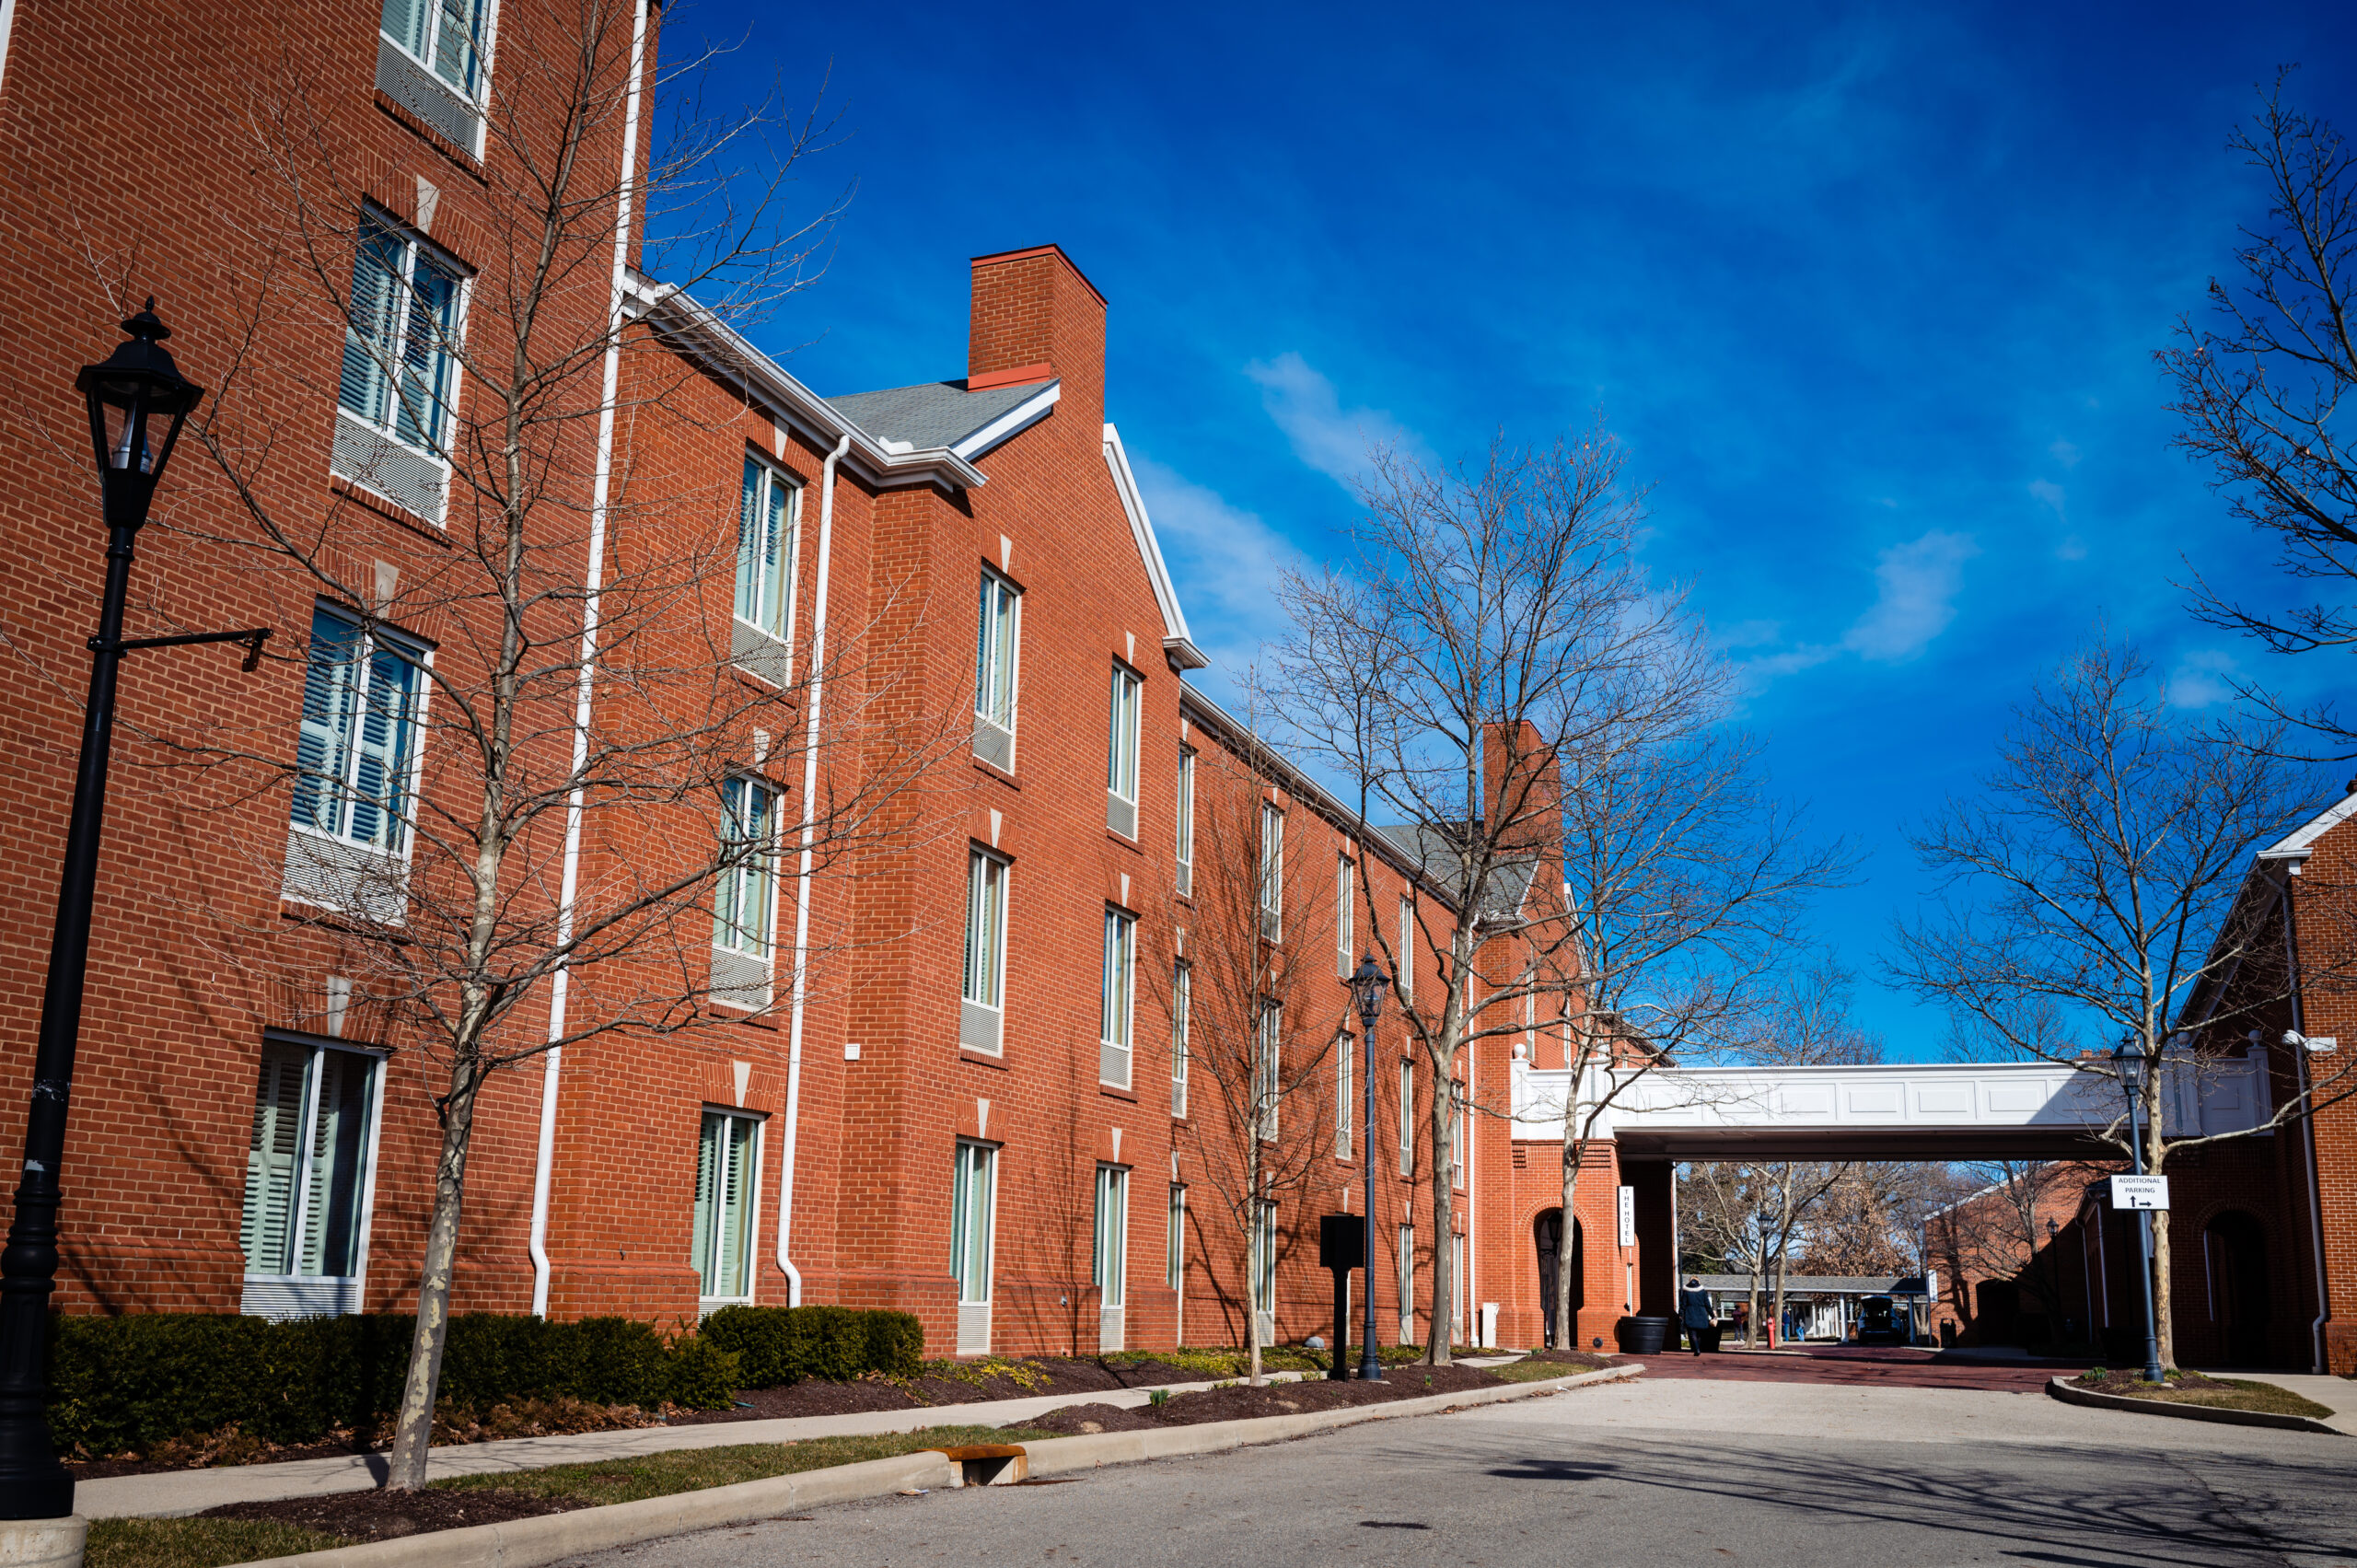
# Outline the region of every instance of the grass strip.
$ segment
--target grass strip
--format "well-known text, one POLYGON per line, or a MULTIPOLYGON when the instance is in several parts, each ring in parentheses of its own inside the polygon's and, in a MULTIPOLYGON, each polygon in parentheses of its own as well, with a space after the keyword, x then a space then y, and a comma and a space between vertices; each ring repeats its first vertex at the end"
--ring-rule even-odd
POLYGON ((2199 1383, 2154 1385, 2126 1377, 2111 1377, 2097 1385, 2082 1384, 2104 1393, 2155 1401, 2227 1410, 2321 1418, 2332 1415, 2333 1410, 2272 1384, 2241 1378, 2207 1378, 2199 1383))
POLYGON ((182 1517, 175 1518, 110 1518, 92 1521, 84 1559, 85 1568, 215 1568, 354 1544, 351 1539, 281 1522, 226 1518, 182 1517))
POLYGON ((757 1444, 657 1452, 637 1457, 562 1465, 529 1470, 445 1478, 429 1483, 435 1489, 510 1491, 599 1505, 696 1491, 965 1444, 1037 1442, 1062 1434, 1035 1429, 1006 1429, 979 1425, 942 1425, 908 1432, 830 1436, 781 1444, 757 1444))

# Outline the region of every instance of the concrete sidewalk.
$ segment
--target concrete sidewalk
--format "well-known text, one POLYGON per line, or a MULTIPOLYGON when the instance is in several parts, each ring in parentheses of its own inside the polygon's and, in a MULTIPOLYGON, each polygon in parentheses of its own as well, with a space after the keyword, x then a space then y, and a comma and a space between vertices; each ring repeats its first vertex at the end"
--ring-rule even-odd
MULTIPOLYGON (((1140 1388, 839 1415, 667 1426, 440 1446, 429 1458, 430 1478, 540 1469, 560 1464, 633 1458, 666 1451, 914 1430, 939 1425, 1004 1425, 1077 1404, 1100 1403, 1127 1408, 1147 1404, 1153 1388, 1140 1388)), ((245 1466, 178 1470, 85 1481, 75 1486, 76 1511, 89 1518, 182 1516, 224 1504, 372 1490, 388 1474, 388 1456, 377 1453, 245 1466)), ((1172 1393, 1213 1388, 1216 1381, 1160 1385, 1172 1393)), ((1301 1374, 1275 1373, 1270 1381, 1297 1381, 1301 1374)))
POLYGON ((2223 1377, 2241 1377, 2275 1386, 2332 1410, 2332 1415, 2316 1418, 2342 1433, 2357 1436, 2357 1381, 2334 1376, 2305 1374, 2223 1372, 2214 1375, 2223 1377))

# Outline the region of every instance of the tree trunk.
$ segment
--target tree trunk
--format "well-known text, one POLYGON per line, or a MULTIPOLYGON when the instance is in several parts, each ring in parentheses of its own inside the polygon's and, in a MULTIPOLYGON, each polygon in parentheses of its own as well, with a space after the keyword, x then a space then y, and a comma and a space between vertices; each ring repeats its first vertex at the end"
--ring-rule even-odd
POLYGON ((1453 1285, 1450 1265, 1455 1254, 1453 1225, 1453 1191, 1449 1164, 1449 1133, 1456 1108, 1456 1084, 1447 1068, 1454 1063, 1435 1063, 1431 1121, 1434 1258, 1431 1320, 1427 1328, 1425 1365, 1451 1365, 1453 1285))
POLYGON ((472 1051, 465 1051, 453 1063, 431 1216, 423 1261, 415 1330, 396 1425, 388 1484, 390 1490, 419 1490, 425 1485, 436 1390, 448 1327, 448 1311, 472 1121, 482 1073, 472 1051))
POLYGON ((1562 1167, 1562 1214, 1556 1266, 1556 1314, 1554 1349, 1577 1349, 1577 1336, 1574 1326, 1574 1306, 1571 1297, 1572 1283, 1579 1262, 1575 1241, 1580 1234, 1575 1216, 1576 1197, 1583 1156, 1580 1141, 1571 1135, 1572 1118, 1567 1109, 1566 1132, 1562 1167))

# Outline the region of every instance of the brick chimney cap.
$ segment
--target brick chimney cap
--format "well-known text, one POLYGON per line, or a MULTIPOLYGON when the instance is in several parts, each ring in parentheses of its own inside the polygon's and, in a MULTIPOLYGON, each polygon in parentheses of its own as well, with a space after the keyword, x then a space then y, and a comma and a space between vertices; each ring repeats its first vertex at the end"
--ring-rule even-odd
POLYGON ((975 267, 1051 254, 1059 258, 1104 306, 1109 308, 1109 302, 1058 244, 1051 243, 971 257, 970 263, 975 267))

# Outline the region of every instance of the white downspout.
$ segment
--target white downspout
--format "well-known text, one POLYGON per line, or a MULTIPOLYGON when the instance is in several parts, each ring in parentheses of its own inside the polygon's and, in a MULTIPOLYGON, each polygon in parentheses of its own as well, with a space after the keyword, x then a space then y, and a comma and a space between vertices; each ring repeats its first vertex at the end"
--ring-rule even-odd
POLYGON ((2321 1219, 2321 1194, 2315 1153, 2314 1106, 2306 1099, 2311 1092, 2294 911, 2293 877, 2299 872, 2296 862, 2286 868, 2282 895, 2293 1032, 2300 1042, 2292 1048, 2297 1073, 2297 1092, 2303 1097, 2302 1138, 2308 1181, 2312 1250, 2315 1260, 2318 1311, 2311 1325, 2313 1368, 2319 1375, 2330 1371, 2324 1341, 2325 1326, 2329 1317, 2328 1285, 2321 1219))
POLYGON ((823 464, 813 639, 809 661, 809 688, 797 880, 795 960, 789 1030, 789 1054, 784 1121, 782 1169, 775 1259, 788 1281, 788 1307, 802 1306, 802 1278, 789 1257, 797 1146, 799 1086, 807 985, 807 958, 820 720, 828 621, 832 519, 838 463, 850 448, 851 436, 846 432, 823 464))
MULTIPOLYGON (((593 679, 601 607, 602 575, 614 447, 623 300, 633 205, 642 88, 649 0, 636 0, 613 255, 593 493, 573 750, 574 786, 568 796, 556 939, 560 948, 572 938, 584 809, 584 792, 579 780, 586 761, 592 709, 593 679)), ((553 1043, 545 1051, 528 1249, 533 1270, 532 1314, 546 1317, 552 1271, 546 1245, 563 1049, 553 1043)), ((549 1040, 563 1040, 566 1027, 570 968, 561 963, 552 977, 549 1040)))

